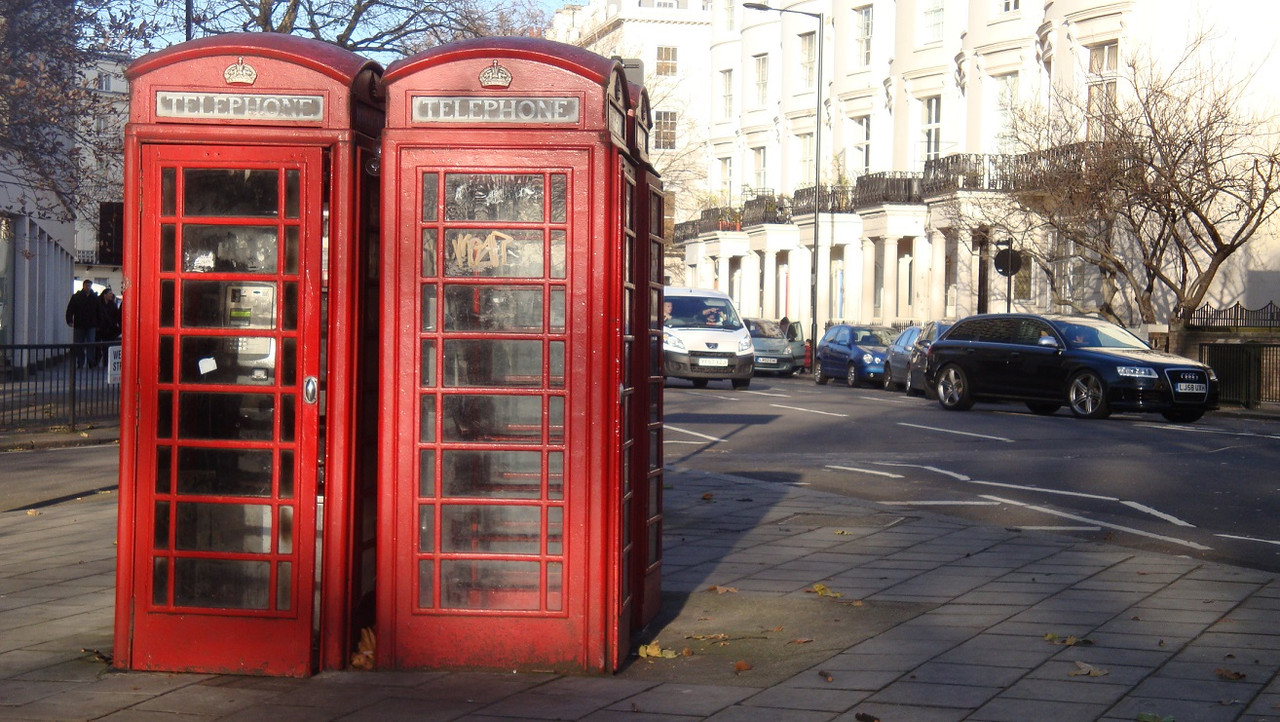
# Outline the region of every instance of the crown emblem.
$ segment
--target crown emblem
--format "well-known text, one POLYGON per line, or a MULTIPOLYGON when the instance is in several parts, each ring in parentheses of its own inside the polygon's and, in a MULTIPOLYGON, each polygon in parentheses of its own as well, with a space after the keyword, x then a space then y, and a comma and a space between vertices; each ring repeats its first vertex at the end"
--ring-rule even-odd
POLYGON ((251 85, 255 82, 257 75, 257 71, 251 66, 245 63, 241 55, 236 63, 228 66, 224 72, 224 78, 228 84, 246 84, 251 85))
POLYGON ((493 60, 492 65, 484 69, 479 75, 480 86, 487 88, 507 88, 513 80, 511 73, 505 68, 500 65, 497 60, 493 60))

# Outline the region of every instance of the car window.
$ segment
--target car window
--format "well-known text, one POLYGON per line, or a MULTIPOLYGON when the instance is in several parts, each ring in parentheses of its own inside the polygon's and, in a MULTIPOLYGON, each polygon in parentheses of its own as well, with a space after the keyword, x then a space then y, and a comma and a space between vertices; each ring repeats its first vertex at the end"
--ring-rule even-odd
POLYGON ((846 346, 850 344, 851 336, 851 330, 847 328, 840 328, 835 338, 835 343, 839 345, 846 346))
POLYGON ((1150 347, 1128 330, 1109 322, 1096 319, 1072 319, 1053 320, 1054 325, 1065 339, 1070 347, 1092 347, 1145 349, 1150 347))
POLYGON ((665 299, 671 304, 670 315, 664 322, 665 326, 676 328, 716 328, 730 330, 737 330, 743 328, 743 324, 728 300, 714 297, 682 297, 676 296, 665 299))
POLYGON ((1016 334, 1016 343, 1024 345, 1041 345, 1041 338, 1052 338, 1056 341, 1056 337, 1048 325, 1036 319, 1023 319, 1018 324, 1016 334))
POLYGON ((746 319, 745 323, 751 336, 758 338, 784 338, 780 325, 776 322, 772 320, 758 319, 746 319))

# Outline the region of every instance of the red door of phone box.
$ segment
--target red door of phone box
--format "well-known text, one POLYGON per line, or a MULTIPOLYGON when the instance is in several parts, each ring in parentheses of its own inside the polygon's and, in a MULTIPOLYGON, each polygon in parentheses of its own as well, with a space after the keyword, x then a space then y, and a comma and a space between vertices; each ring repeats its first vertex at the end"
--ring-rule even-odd
POLYGON ((649 412, 657 385, 631 382, 635 367, 652 368, 652 295, 637 256, 634 159, 626 138, 630 95, 620 63, 568 45, 530 38, 489 38, 447 45, 392 64, 384 77, 388 113, 383 142, 383 368, 377 606, 378 666, 388 668, 443 667, 609 671, 628 653, 635 622, 627 548, 633 543, 632 455, 651 458, 649 431, 635 421, 649 412))
POLYGON ((365 614, 372 624, 372 589, 359 565, 373 554, 374 534, 358 522, 374 512, 375 476, 358 453, 374 444, 376 406, 360 410, 356 391, 371 370, 359 334, 361 316, 376 309, 376 298, 362 298, 363 279, 373 272, 368 244, 375 240, 378 183, 372 176, 384 112, 374 93, 381 67, 332 45, 285 34, 247 33, 196 39, 141 58, 127 69, 133 92, 126 144, 123 368, 115 664, 121 668, 303 676, 322 668, 343 668, 365 614))

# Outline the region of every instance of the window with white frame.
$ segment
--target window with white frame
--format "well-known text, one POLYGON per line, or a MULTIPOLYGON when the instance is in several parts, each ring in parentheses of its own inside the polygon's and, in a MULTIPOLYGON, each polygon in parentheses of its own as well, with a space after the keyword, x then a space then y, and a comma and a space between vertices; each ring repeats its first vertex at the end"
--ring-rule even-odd
POLYGON ((764 146, 751 148, 753 159, 753 173, 752 182, 754 187, 758 189, 767 187, 767 149, 764 146))
POLYGON ((816 84, 816 33, 812 32, 799 35, 801 66, 801 83, 803 88, 808 89, 814 88, 816 84))
POLYGON ((943 35, 943 0, 921 0, 918 6, 920 8, 919 23, 917 31, 917 40, 920 45, 927 45, 941 42, 943 35))
POLYGON ((813 179, 815 170, 814 165, 814 137, 813 132, 795 135, 796 151, 796 156, 799 160, 799 179, 796 185, 803 185, 806 179, 813 179))
POLYGON ((110 73, 103 71, 99 71, 96 80, 96 89, 100 91, 110 91, 112 87, 112 77, 110 73))
POLYGON ((671 111, 654 111, 654 131, 653 140, 655 150, 668 150, 675 149, 676 143, 677 113, 671 111))
POLYGON ((873 27, 873 7, 869 5, 853 9, 853 42, 852 59, 856 67, 865 67, 870 65, 873 27))
POLYGON ((923 116, 922 128, 923 134, 923 152, 922 157, 924 161, 940 158, 941 142, 941 96, 932 96, 922 100, 923 116))
POLYGON ((768 99, 768 54, 753 55, 753 63, 755 72, 756 106, 761 107, 766 106, 768 99))
POLYGON ((731 156, 719 158, 720 178, 720 191, 727 201, 732 197, 733 177, 733 160, 731 156))
POLYGON ((733 118, 734 110, 733 104, 734 100, 734 75, 732 69, 721 70, 722 114, 725 119, 733 118))
POLYGON ((737 7, 738 3, 733 0, 724 0, 721 6, 724 20, 725 29, 731 31, 735 29, 735 15, 737 11, 737 7))
POLYGON ((993 117, 995 124, 995 151, 999 153, 1017 153, 1017 141, 1014 127, 1015 115, 1018 99, 1019 77, 1017 73, 994 76, 994 108, 993 117))
POLYGON ((677 74, 677 48, 672 46, 657 46, 657 59, 655 73, 660 76, 673 76, 677 74))
POLYGON ((871 119, 870 115, 852 117, 852 135, 850 139, 849 148, 851 152, 851 165, 850 170, 857 176, 864 175, 870 172, 871 148, 871 119))
POLYGON ((1016 12, 1020 10, 1020 0, 995 0, 995 8, 997 14, 1003 14, 1016 12))
POLYGON ((1113 41, 1089 47, 1088 99, 1087 136, 1089 140, 1098 141, 1106 139, 1106 128, 1108 120, 1114 113, 1116 106, 1116 97, 1118 62, 1118 42, 1113 41))

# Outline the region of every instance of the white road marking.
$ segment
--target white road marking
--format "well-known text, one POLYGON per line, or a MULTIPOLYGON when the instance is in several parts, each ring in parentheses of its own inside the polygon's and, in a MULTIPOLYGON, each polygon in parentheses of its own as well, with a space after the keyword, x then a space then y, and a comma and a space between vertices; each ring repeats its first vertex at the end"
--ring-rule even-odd
POLYGON ((888 472, 864 469, 859 468, 835 465, 827 465, 826 468, 882 476, 898 479, 904 478, 902 475, 888 472))
POLYGON ((970 481, 969 477, 960 473, 948 471, 934 466, 913 464, 889 462, 874 462, 878 465, 918 468, 930 471, 951 477, 961 481, 970 481))
POLYGON ((1177 526, 1190 527, 1194 528, 1195 525, 1163 512, 1138 502, 1125 500, 1127 501, 1121 501, 1122 504, 1164 520, 1177 526))
POLYGON ((773 393, 758 391, 742 390, 740 393, 750 394, 770 397, 789 398, 792 396, 788 394, 773 393))
POLYGON ((673 426, 668 424, 664 424, 664 429, 686 434, 710 441, 719 443, 727 440, 720 438, 699 433, 694 431, 673 426))
POLYGON ((1280 540, 1274 540, 1262 539, 1254 537, 1223 534, 1215 534, 1215 536, 1228 539, 1247 541, 1255 542, 1280 546, 1280 540))
POLYGON ((698 441, 686 441, 666 439, 664 438, 663 442, 665 446, 666 445, 676 444, 697 445, 702 445, 706 442, 698 441))
POLYGON ((1169 431, 1201 434, 1220 435, 1274 439, 1280 439, 1280 435, 1274 434, 1262 434, 1253 432, 1208 428, 1201 426, 1170 424, 1140 423, 1134 425, 1148 428, 1169 431))
POLYGON ((798 407, 789 406, 778 404, 769 404, 773 407, 804 412, 839 417, 847 417, 847 414, 828 412, 798 407))
POLYGON ((1085 517, 1055 510, 1036 505, 1024 503, 995 496, 983 495, 983 498, 993 499, 1009 505, 1017 506, 1047 514, 1116 530, 1187 547, 1201 551, 1207 551, 1213 548, 1190 541, 1147 532, 1143 530, 1099 521, 1085 517))
POLYGON ((983 501, 941 500, 936 501, 883 501, 878 503, 893 506, 995 506, 1000 504, 1000 502, 994 501, 983 501))
POLYGON ((898 425, 907 427, 939 432, 986 439, 991 440, 1013 443, 1015 441, 1009 438, 954 430, 942 428, 899 422, 898 425))
POLYGON ((1009 528, 1030 531, 1098 531, 1102 528, 1098 526, 1024 526, 1020 525, 1009 528))

